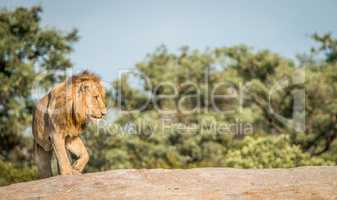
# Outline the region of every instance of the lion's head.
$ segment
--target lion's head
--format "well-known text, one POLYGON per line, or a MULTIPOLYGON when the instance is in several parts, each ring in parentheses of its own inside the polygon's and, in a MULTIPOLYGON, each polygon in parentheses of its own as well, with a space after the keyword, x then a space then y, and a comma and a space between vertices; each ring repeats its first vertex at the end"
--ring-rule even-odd
POLYGON ((106 113, 106 107, 104 102, 105 94, 104 87, 101 80, 96 76, 86 71, 71 78, 71 80, 75 90, 72 95, 73 95, 73 108, 72 112, 74 112, 77 122, 87 122, 94 121, 103 117, 106 113))
POLYGON ((48 111, 49 117, 54 127, 61 131, 70 132, 67 134, 74 134, 71 132, 76 132, 76 134, 89 122, 102 118, 107 112, 106 106, 104 102, 105 96, 105 92, 103 84, 100 78, 96 75, 87 71, 85 71, 67 79, 67 80, 55 87, 50 93, 48 111))

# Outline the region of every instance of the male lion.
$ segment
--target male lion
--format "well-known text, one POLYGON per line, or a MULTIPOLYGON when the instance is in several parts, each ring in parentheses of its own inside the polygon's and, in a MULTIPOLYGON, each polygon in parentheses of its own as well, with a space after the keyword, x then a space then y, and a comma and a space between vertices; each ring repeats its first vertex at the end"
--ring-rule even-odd
POLYGON ((85 71, 77 75, 71 77, 56 86, 45 96, 40 99, 35 108, 33 119, 32 128, 34 139, 34 152, 40 178, 44 178, 52 176, 51 163, 52 153, 54 151, 58 164, 59 173, 62 175, 72 175, 81 173, 89 159, 88 153, 79 135, 88 122, 100 119, 106 114, 106 107, 104 103, 105 95, 105 91, 101 79, 97 76, 87 71, 85 71), (72 165, 68 157, 68 152, 75 154, 78 159, 72 165))

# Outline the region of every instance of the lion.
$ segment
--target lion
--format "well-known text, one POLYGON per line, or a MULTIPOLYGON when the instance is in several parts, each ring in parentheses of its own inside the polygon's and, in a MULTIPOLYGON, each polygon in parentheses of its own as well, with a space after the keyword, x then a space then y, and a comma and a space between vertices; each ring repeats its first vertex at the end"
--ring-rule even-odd
POLYGON ((81 133, 88 123, 103 118, 107 111, 104 101, 105 97, 105 90, 101 79, 96 75, 88 71, 84 71, 75 75, 58 84, 45 96, 38 101, 35 107, 33 115, 32 130, 34 138, 34 155, 38 170, 39 178, 46 178, 52 176, 51 159, 54 152, 58 165, 58 173, 62 175, 77 175, 81 173, 89 160, 89 155, 85 146, 80 137, 81 133), (78 159, 72 164, 68 156, 69 152, 75 155, 78 159))

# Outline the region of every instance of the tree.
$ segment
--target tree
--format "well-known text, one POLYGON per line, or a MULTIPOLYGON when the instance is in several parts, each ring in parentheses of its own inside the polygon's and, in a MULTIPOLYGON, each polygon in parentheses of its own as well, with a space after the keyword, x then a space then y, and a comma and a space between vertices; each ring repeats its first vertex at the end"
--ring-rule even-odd
POLYGON ((12 11, 4 9, 0 11, 0 110, 0 153, 1 159, 10 160, 19 160, 24 158, 23 154, 25 147, 23 140, 23 135, 31 121, 31 117, 33 105, 33 87, 48 88, 54 83, 65 78, 64 71, 72 66, 69 58, 69 54, 72 50, 73 43, 78 40, 77 31, 74 30, 68 33, 63 33, 55 29, 42 27, 40 15, 42 11, 40 7, 24 8, 20 7, 12 11))
POLYGON ((317 48, 312 48, 312 51, 318 53, 323 53, 325 57, 325 61, 329 63, 336 63, 337 61, 337 39, 333 37, 331 33, 327 33, 322 35, 316 33, 311 36, 313 40, 314 40, 320 44, 321 45, 317 48))
MULTIPOLYGON (((86 137, 93 156, 89 163, 89 171, 95 171, 95 169, 160 167, 171 168, 184 168, 205 166, 259 168, 282 167, 293 167, 307 165, 316 165, 335 164, 337 159, 336 120, 337 107, 335 63, 315 57, 307 58, 308 63, 304 57, 298 62, 283 57, 268 50, 256 51, 243 45, 210 49, 205 51, 191 50, 185 47, 176 53, 168 52, 165 46, 161 46, 136 65, 136 71, 131 74, 126 74, 112 84, 112 97, 115 107, 127 111, 136 110, 138 111, 119 115, 112 128, 108 125, 100 128, 89 129, 86 137), (248 136, 244 137, 233 130, 226 132, 220 128, 222 124, 236 124, 239 122, 253 125, 254 131, 248 136), (135 75, 143 84, 133 85, 129 78, 135 75), (303 116, 307 119, 297 124, 290 119, 303 116), (164 121, 174 124, 169 128, 162 130, 164 121), (199 109, 186 114, 186 109, 191 111, 197 105, 199 109), (274 86, 282 88, 270 94, 274 86), (306 79, 302 79, 305 72, 306 79), (171 111, 170 115, 164 111, 171 111)), ((334 49, 330 44, 329 48, 334 49)))

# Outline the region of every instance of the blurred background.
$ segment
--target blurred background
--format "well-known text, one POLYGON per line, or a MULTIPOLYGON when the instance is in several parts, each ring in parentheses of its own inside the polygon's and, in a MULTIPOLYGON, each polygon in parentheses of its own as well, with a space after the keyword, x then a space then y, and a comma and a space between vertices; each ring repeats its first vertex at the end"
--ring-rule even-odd
POLYGON ((5 0, 0 3, 0 185, 36 179, 36 170, 32 156, 31 118, 35 102, 57 83, 78 72, 87 69, 101 76, 108 92, 106 101, 110 112, 108 118, 97 124, 91 124, 83 135, 91 157, 86 172, 128 168, 182 168, 205 167, 268 168, 285 168, 309 165, 337 165, 337 75, 336 2, 332 0, 316 1, 249 2, 245 1, 172 1, 168 2, 148 1, 101 1, 97 3, 84 3, 80 1, 13 1, 5 0))

